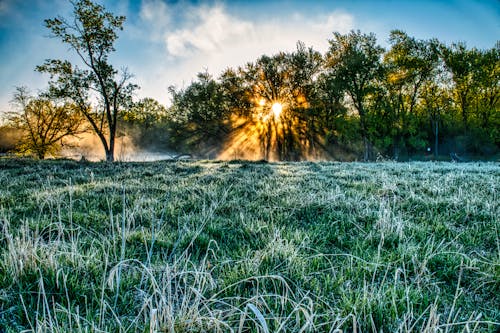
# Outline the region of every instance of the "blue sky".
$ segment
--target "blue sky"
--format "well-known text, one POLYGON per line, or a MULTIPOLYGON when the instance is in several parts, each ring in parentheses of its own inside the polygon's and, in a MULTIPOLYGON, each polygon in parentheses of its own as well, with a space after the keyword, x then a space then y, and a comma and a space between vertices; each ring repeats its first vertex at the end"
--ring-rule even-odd
MULTIPOLYGON (((436 38, 447 43, 462 41, 471 47, 492 48, 500 37, 500 0, 412 1, 355 1, 275 1, 269 0, 245 1, 241 0, 223 1, 99 0, 112 13, 128 16, 124 28, 116 45, 117 51, 111 58, 116 68, 127 67, 135 76, 133 80, 142 87, 136 97, 152 97, 167 105, 169 100, 167 89, 171 84, 181 87, 190 83, 197 73, 206 69, 216 75, 229 66, 234 67, 256 59, 261 54, 272 54, 282 50, 293 50, 297 41, 301 40, 321 52, 325 51, 333 31, 345 33, 352 29, 375 33, 381 45, 386 47, 390 29, 400 29, 420 39, 436 38)), ((68 16, 71 12, 71 6, 68 0, 0 0, 0 112, 11 109, 9 103, 16 86, 27 86, 34 92, 45 87, 48 78, 34 71, 35 66, 41 64, 46 58, 75 59, 68 47, 49 37, 48 30, 43 27, 43 20, 58 15, 68 16)))

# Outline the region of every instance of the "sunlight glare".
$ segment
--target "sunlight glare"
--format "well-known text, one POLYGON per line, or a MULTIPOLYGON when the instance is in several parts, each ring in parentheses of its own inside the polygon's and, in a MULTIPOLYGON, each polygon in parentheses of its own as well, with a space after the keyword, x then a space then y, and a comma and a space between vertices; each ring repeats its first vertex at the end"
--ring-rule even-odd
POLYGON ((273 112, 275 117, 278 118, 280 115, 282 111, 282 104, 278 102, 277 102, 272 105, 272 112, 273 112))

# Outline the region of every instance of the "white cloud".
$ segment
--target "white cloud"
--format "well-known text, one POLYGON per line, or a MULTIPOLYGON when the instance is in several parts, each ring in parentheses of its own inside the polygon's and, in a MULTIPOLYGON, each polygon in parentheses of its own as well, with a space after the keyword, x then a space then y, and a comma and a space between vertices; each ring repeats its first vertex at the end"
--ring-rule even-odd
POLYGON ((139 97, 149 96, 168 104, 167 86, 184 87, 196 78, 196 74, 206 69, 216 77, 226 68, 242 66, 264 54, 272 55, 280 51, 293 51, 299 40, 323 53, 328 47, 327 39, 332 37, 333 30, 345 33, 354 27, 354 17, 348 13, 336 11, 311 15, 295 12, 271 16, 266 14, 252 16, 246 12, 244 17, 228 11, 236 9, 219 4, 194 6, 184 2, 170 3, 160 0, 143 0, 139 14, 139 20, 131 28, 135 31, 143 31, 136 37, 141 39, 143 49, 138 57, 128 67, 136 74, 135 81, 142 87, 138 93, 139 97))
MULTIPOLYGON (((212 8, 200 7, 191 14, 192 19, 182 28, 172 31, 166 31, 165 36, 166 48, 169 55, 175 57, 191 57, 211 55, 216 54, 224 56, 226 54, 235 55, 239 53, 243 56, 248 55, 249 49, 252 55, 278 51, 283 49, 289 50, 299 40, 316 47, 323 48, 327 45, 326 41, 333 31, 348 32, 353 26, 354 20, 352 16, 343 12, 334 12, 322 17, 316 17, 306 18, 296 13, 286 17, 276 17, 270 21, 249 21, 228 14, 224 7, 218 5, 212 8)), ((233 58, 229 60, 237 60, 233 58)))
POLYGON ((346 33, 353 28, 354 24, 354 20, 353 16, 347 13, 337 11, 330 14, 326 16, 326 20, 324 20, 318 24, 313 25, 316 29, 323 32, 326 30, 330 32, 337 31, 341 33, 346 33))
POLYGON ((220 52, 229 45, 234 45, 240 41, 245 39, 253 34, 254 26, 251 22, 247 22, 230 16, 226 13, 223 7, 218 6, 211 8, 200 7, 196 12, 194 22, 189 22, 191 27, 180 29, 166 35, 166 46, 170 55, 175 56, 192 56, 198 53, 207 53, 220 52))
POLYGON ((166 27, 170 22, 171 15, 170 10, 168 6, 164 1, 158 0, 146 0, 142 2, 140 11, 139 15, 141 19, 155 24, 160 27, 166 27))

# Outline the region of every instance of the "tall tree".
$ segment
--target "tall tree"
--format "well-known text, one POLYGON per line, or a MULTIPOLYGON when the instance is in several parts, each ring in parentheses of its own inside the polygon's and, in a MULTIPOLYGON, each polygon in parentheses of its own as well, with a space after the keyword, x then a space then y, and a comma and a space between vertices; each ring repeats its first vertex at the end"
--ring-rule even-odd
POLYGON ((53 36, 59 39, 73 50, 81 61, 83 69, 68 61, 58 60, 46 60, 44 64, 37 67, 38 71, 50 74, 50 91, 54 96, 67 98, 74 102, 89 122, 93 130, 100 140, 103 146, 107 161, 114 161, 115 140, 117 131, 118 115, 124 109, 130 106, 133 91, 139 87, 129 82, 131 76, 125 69, 120 73, 112 66, 109 60, 109 55, 115 51, 114 44, 118 37, 118 31, 123 29, 124 16, 116 16, 109 12, 102 6, 90 0, 78 0, 73 3, 73 16, 68 19, 61 17, 45 20, 46 27, 51 31, 53 36))
POLYGON ((479 54, 477 63, 476 78, 478 88, 476 96, 478 100, 477 102, 478 118, 480 126, 485 129, 496 130, 497 141, 500 135, 498 127, 500 108, 500 41, 494 48, 482 51, 479 54), (491 123, 496 121, 496 123, 491 123))
POLYGON ((170 111, 173 115, 174 127, 174 139, 184 139, 188 144, 188 146, 195 147, 198 151, 212 150, 214 144, 209 140, 223 141, 224 137, 228 134, 230 126, 229 121, 229 114, 223 90, 220 84, 207 72, 198 73, 197 80, 192 82, 186 89, 176 91, 172 86, 169 90, 172 96, 172 106, 170 111))
POLYGON ((450 47, 446 46, 441 47, 442 56, 446 67, 449 71, 454 85, 454 93, 455 101, 461 112, 463 128, 466 132, 469 127, 469 115, 472 102, 477 89, 477 84, 476 79, 478 68, 478 62, 480 53, 476 48, 468 49, 464 43, 453 43, 450 47))
POLYGON ((438 70, 439 56, 438 48, 440 44, 435 40, 418 40, 399 30, 392 30, 390 36, 389 41, 391 44, 391 49, 384 55, 384 62, 387 68, 386 85, 388 92, 389 101, 394 115, 394 122, 392 125, 393 154, 395 159, 398 160, 400 149, 404 148, 406 151, 407 141, 411 136, 415 136, 415 132, 420 132, 415 128, 411 128, 416 125, 414 121, 415 117, 415 109, 423 87, 426 82, 432 80, 438 70))
POLYGON ((303 42, 298 42, 296 51, 289 53, 281 52, 272 56, 262 56, 254 63, 248 64, 243 70, 245 79, 249 84, 255 103, 253 114, 262 125, 261 142, 265 158, 269 158, 271 153, 281 160, 298 160, 304 157, 307 148, 310 152, 314 149, 315 133, 315 115, 310 107, 310 103, 315 92, 315 81, 321 69, 322 57, 318 52, 306 47, 303 42), (274 112, 277 105, 279 104, 280 112, 274 112))
POLYGON ((58 105, 52 101, 44 97, 34 97, 29 94, 26 88, 18 87, 14 95, 13 103, 19 108, 18 112, 12 113, 9 118, 11 126, 21 131, 22 137, 18 146, 17 150, 24 154, 34 154, 38 159, 43 159, 49 154, 55 154, 60 150, 63 140, 70 136, 74 136, 83 132, 82 120, 73 104, 66 103, 58 105))
POLYGON ((450 109, 451 101, 450 91, 438 81, 439 82, 428 81, 422 88, 421 96, 422 100, 421 106, 426 115, 428 116, 432 131, 434 144, 433 152, 435 158, 438 158, 439 152, 439 145, 440 129, 443 123, 443 117, 446 110, 450 109))
POLYGON ((352 101, 354 107, 357 111, 360 121, 361 134, 364 146, 364 161, 371 159, 372 144, 370 140, 368 124, 366 103, 367 97, 374 89, 374 83, 383 75, 383 68, 381 64, 381 59, 384 49, 376 44, 376 38, 373 33, 367 34, 363 34, 359 31, 352 31, 345 35, 335 32, 333 39, 329 40, 330 46, 326 56, 326 64, 328 72, 339 81, 344 91, 348 94, 352 101))

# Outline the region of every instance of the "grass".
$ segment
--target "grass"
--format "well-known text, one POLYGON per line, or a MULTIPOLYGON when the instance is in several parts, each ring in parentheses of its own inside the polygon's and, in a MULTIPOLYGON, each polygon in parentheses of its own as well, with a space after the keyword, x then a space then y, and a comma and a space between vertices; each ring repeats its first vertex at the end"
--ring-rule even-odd
POLYGON ((498 163, 464 164, 436 163, 273 163, 190 161, 114 164, 0 159, 0 332, 67 332, 381 332, 495 332, 500 328, 500 203, 499 199, 500 167, 498 163))

